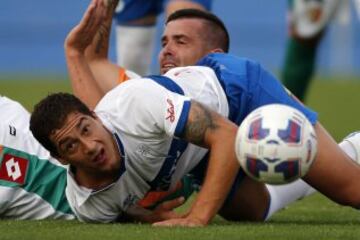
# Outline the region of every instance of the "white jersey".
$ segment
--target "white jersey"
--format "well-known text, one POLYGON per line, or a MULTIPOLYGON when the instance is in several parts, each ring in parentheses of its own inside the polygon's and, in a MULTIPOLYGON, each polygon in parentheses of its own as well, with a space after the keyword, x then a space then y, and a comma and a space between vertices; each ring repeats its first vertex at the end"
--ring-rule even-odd
POLYGON ((25 219, 75 219, 65 197, 66 175, 66 169, 58 164, 56 160, 50 157, 49 152, 44 149, 35 139, 29 130, 29 114, 20 104, 5 97, 0 97, 0 114, 1 118, 0 125, 0 218, 25 219))
POLYGON ((28 111, 19 103, 8 98, 4 96, 0 96, 0 111, 1 117, 0 122, 3 123, 8 123, 17 128, 25 130, 29 130, 30 115, 28 111))
POLYGON ((116 182, 100 191, 96 191, 77 185, 70 171, 68 171, 68 184, 66 192, 71 207, 80 220, 86 221, 107 222, 115 221, 124 212, 132 214, 139 210, 137 204, 149 191, 166 190, 171 189, 184 175, 190 171, 205 157, 207 150, 178 139, 184 128, 187 120, 191 99, 195 100, 204 104, 209 108, 227 117, 229 110, 225 94, 215 74, 209 67, 193 67, 172 68, 164 77, 154 76, 149 79, 136 79, 123 83, 108 93, 100 102, 95 110, 106 128, 112 132, 118 144, 123 159, 120 177, 116 182))

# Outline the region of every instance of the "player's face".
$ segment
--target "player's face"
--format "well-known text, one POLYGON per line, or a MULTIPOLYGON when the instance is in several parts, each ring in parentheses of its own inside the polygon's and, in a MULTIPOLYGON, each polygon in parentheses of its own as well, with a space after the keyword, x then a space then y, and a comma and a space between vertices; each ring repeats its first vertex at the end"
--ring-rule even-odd
POLYGON ((98 118, 78 113, 71 113, 67 118, 63 127, 55 131, 50 137, 51 141, 55 143, 62 161, 73 165, 78 170, 93 175, 102 175, 117 172, 120 167, 120 156, 117 149, 116 144, 111 133, 107 131, 98 118))
POLYGON ((204 40, 203 22, 198 19, 179 19, 169 22, 166 26, 161 40, 162 42, 162 49, 159 54, 160 71, 162 75, 170 69, 175 67, 195 65, 196 62, 211 51, 204 40))

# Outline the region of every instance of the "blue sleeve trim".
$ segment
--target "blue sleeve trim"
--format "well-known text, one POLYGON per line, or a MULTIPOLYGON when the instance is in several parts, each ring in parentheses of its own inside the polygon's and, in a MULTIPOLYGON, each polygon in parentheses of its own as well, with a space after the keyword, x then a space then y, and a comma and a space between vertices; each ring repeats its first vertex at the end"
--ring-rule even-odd
POLYGON ((171 79, 167 77, 163 76, 153 75, 145 77, 148 78, 154 81, 160 85, 164 87, 168 90, 172 92, 174 92, 180 94, 180 95, 184 95, 184 92, 182 88, 175 82, 171 79))
POLYGON ((125 155, 124 147, 120 139, 120 138, 117 133, 114 132, 113 135, 116 141, 117 145, 120 155, 121 159, 121 163, 119 172, 119 176, 120 176, 126 171, 125 158, 126 160, 125 155))
POLYGON ((183 107, 178 123, 176 127, 174 135, 177 137, 180 137, 182 135, 186 125, 188 119, 191 103, 190 101, 185 101, 183 107))

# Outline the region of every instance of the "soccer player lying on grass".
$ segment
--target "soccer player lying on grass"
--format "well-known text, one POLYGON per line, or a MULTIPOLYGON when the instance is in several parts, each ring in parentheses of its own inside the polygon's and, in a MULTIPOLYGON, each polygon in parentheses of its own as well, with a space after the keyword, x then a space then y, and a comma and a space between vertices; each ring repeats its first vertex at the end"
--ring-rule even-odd
MULTIPOLYGON (((171 15, 168 19, 162 39, 163 48, 159 56, 159 60, 162 74, 172 67, 179 66, 193 65, 202 57, 211 52, 227 52, 229 48, 229 37, 225 25, 213 14, 191 9, 179 11, 171 15)), ((98 29, 95 24, 88 24, 83 20, 69 35, 66 42, 65 47, 69 65, 79 57, 85 57, 95 77, 97 86, 96 91, 101 88, 100 94, 87 93, 86 89, 91 89, 92 85, 88 83, 85 87, 81 82, 72 81, 73 85, 74 93, 82 99, 89 106, 94 107, 102 96, 109 90, 121 82, 127 79, 136 77, 135 74, 120 68, 114 64, 110 63, 107 58, 108 43, 108 39, 110 31, 112 13, 110 12, 103 20, 98 34, 93 39, 91 38, 98 29), (93 46, 88 46, 92 40, 93 46)), ((290 203, 307 195, 315 191, 311 187, 299 180, 299 182, 286 186, 274 186, 270 185, 266 186, 270 203, 268 212, 265 218, 268 219, 272 214, 290 203)), ((223 208, 222 216, 229 219, 233 218, 231 215, 232 209, 227 210, 230 214, 228 215, 223 208)), ((251 219, 254 217, 243 217, 246 219, 251 219)), ((92 22, 97 18, 91 17, 92 22)), ((74 68, 69 67, 70 71, 74 68)))
MULTIPOLYGON (((50 156, 49 152, 39 144, 37 140, 33 137, 29 129, 29 123, 30 115, 19 103, 0 95, 0 113, 1 117, 0 128, 0 218, 28 220, 53 219, 60 219, 64 220, 75 219, 65 195, 66 181, 66 172, 67 168, 61 165, 57 160, 50 156)), ((175 191, 150 194, 146 199, 142 199, 142 206, 153 209, 151 216, 148 214, 141 220, 151 222, 167 218, 173 208, 178 206, 193 192, 193 186, 190 178, 185 177, 179 182, 178 187, 175 191)), ((130 221, 137 220, 125 215, 126 218, 117 219, 123 221, 130 221)))
MULTIPOLYGON (((58 164, 56 160, 51 157, 48 151, 43 148, 33 137, 29 129, 29 121, 30 115, 19 103, 0 95, 0 114, 2 117, 0 125, 0 214, 0 218, 28 220, 55 219, 69 220, 75 218, 65 197, 66 177, 66 168, 58 164)), ((192 192, 192 187, 188 178, 183 178, 184 188, 165 199, 176 199, 160 205, 156 210, 158 214, 164 214, 157 217, 148 215, 147 221, 151 222, 163 216, 168 217, 168 211, 182 203, 181 199, 175 197, 181 195, 187 196, 192 192)), ((351 145, 351 141, 346 140, 340 144, 350 154, 355 158, 356 154, 351 145)), ((153 207, 154 203, 150 199, 142 200, 143 206, 153 207)))
MULTIPOLYGON (((294 107, 303 112, 314 125, 318 139, 318 153, 316 159, 309 172, 303 179, 333 200, 341 204, 357 207, 360 203, 359 182, 356 180, 360 173, 360 169, 336 144, 317 120, 317 115, 290 96, 275 78, 267 72, 257 63, 225 54, 210 54, 201 60, 198 67, 173 68, 164 75, 128 81, 112 90, 102 99, 93 112, 74 96, 67 94, 54 94, 41 101, 36 107, 31 119, 31 129, 38 140, 55 156, 63 163, 69 163, 72 167, 69 172, 67 197, 76 213, 84 220, 113 221, 122 211, 134 216, 143 210, 138 207, 138 202, 151 190, 170 190, 181 177, 190 172, 203 181, 201 189, 188 213, 181 217, 158 223, 155 225, 176 226, 202 226, 208 224, 216 213, 225 213, 228 219, 239 220, 251 218, 255 220, 263 219, 268 210, 269 198, 265 185, 248 179, 240 170, 234 154, 234 140, 238 125, 249 112, 258 107, 270 103, 283 103, 294 107)), ((68 62, 69 71, 73 81, 89 84, 96 83, 93 73, 84 57, 76 58, 75 54, 69 57, 75 61, 68 62)), ((95 0, 84 17, 84 22, 103 3, 95 0)), ((96 18, 92 24, 96 25, 96 18)))
MULTIPOLYGON (((90 9, 85 14, 83 19, 68 35, 65 45, 68 66, 71 73, 77 76, 72 82, 74 93, 82 99, 92 109, 106 92, 117 85, 127 79, 136 77, 136 74, 118 67, 110 62, 107 58, 109 36, 112 17, 111 5, 105 14, 105 19, 98 16, 104 13, 99 6, 96 11, 90 9), (96 82, 82 82, 87 78, 75 67, 79 63, 78 58, 86 60, 95 77, 96 82)), ((172 66, 193 64, 203 56, 210 52, 223 52, 228 50, 229 44, 228 33, 222 21, 212 14, 190 9, 191 10, 182 10, 170 16, 162 41, 164 46, 160 59, 162 67, 161 71, 165 72, 172 66), (206 38, 208 44, 201 44, 206 38), (215 28, 217 34, 213 33, 215 28)), ((266 216, 254 216, 253 212, 247 213, 246 203, 241 205, 245 211, 242 215, 242 218, 247 220, 269 218, 273 213, 294 201, 314 192, 312 188, 306 184, 301 179, 295 183, 284 186, 266 186, 266 193, 271 200, 266 216)), ((222 208, 222 216, 229 219, 233 219, 233 209, 222 208)), ((238 220, 241 214, 236 214, 238 220)))
MULTIPOLYGON (((67 168, 60 164, 57 160, 50 156, 49 152, 40 145, 29 130, 30 114, 21 104, 6 97, 0 95, 0 114, 1 118, 0 125, 0 218, 36 220, 45 219, 61 219, 66 220, 75 218, 68 203, 65 195, 66 181, 66 172, 67 168)), ((152 221, 159 220, 172 213, 169 211, 183 203, 184 199, 188 197, 193 191, 193 186, 190 178, 185 177, 178 183, 178 187, 175 191, 150 194, 147 198, 142 200, 142 206, 154 209, 151 216, 147 214, 146 218, 142 221, 152 221)), ((137 220, 126 217, 128 221, 137 220)))

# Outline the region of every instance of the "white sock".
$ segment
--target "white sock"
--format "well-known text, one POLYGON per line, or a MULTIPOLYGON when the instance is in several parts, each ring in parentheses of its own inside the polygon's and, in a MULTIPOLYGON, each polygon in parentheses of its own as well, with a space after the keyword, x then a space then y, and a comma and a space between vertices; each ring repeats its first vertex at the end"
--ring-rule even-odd
POLYGON ((312 194, 317 191, 300 179, 291 183, 282 185, 271 185, 265 184, 268 190, 270 195, 270 204, 267 215, 266 214, 265 220, 268 220, 274 213, 290 204, 291 203, 302 198, 312 194))
MULTIPOLYGON (((292 183, 281 185, 266 185, 270 195, 270 204, 268 212, 266 216, 265 220, 268 220, 274 213, 290 204, 295 201, 310 195, 317 191, 302 180, 298 180, 292 183)), ((360 155, 360 131, 355 133, 351 134, 342 141, 339 146, 347 155, 355 161, 358 160, 358 155, 360 155)))
POLYGON ((346 154, 352 159, 359 164, 360 164, 360 132, 355 132, 350 134, 342 140, 343 141, 339 143, 339 145, 346 154))
POLYGON ((127 26, 117 25, 115 30, 116 34, 116 43, 117 63, 121 66, 134 72, 142 76, 150 73, 149 72, 153 51, 155 47, 154 44, 155 40, 156 26, 127 26))

